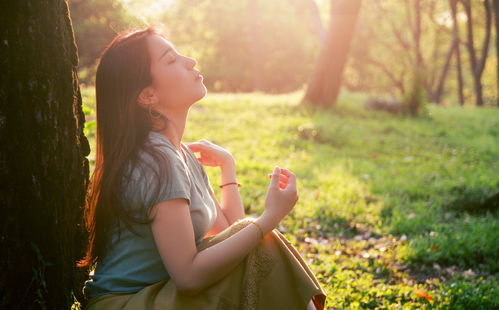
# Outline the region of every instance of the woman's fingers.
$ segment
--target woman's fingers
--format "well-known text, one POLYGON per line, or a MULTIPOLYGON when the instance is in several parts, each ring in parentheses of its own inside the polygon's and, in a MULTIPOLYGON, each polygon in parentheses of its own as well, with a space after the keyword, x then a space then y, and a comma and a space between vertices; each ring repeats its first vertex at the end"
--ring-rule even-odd
POLYGON ((285 168, 281 168, 281 173, 288 177, 293 176, 291 175, 295 175, 292 172, 285 168))
POLYGON ((286 181, 287 183, 286 190, 295 191, 296 191, 296 176, 290 171, 284 168, 281 168, 281 175, 287 176, 286 177, 286 181))
POLYGON ((194 152, 201 152, 199 151, 204 150, 204 145, 202 143, 198 142, 191 142, 189 143, 184 143, 194 152))
MULTIPOLYGON (((292 176, 294 176, 294 174, 290 171, 285 168, 280 168, 281 170, 281 176, 284 176, 286 179, 292 176)), ((272 174, 267 174, 270 175, 272 174)))
MULTIPOLYGON (((279 186, 281 189, 285 189, 288 184, 287 179, 288 178, 286 178, 281 175, 279 182, 279 186)), ((270 179, 272 175, 270 173, 269 175, 270 179)))
MULTIPOLYGON (((288 177, 282 174, 280 174, 280 178, 279 179, 284 182, 287 182, 288 178, 288 177)), ((272 174, 268 174, 268 177, 271 178, 272 174)))
POLYGON ((269 187, 277 187, 279 186, 279 182, 280 178, 276 177, 280 175, 280 168, 276 166, 273 171, 271 175, 270 176, 271 179, 269 187))
POLYGON ((291 174, 288 178, 288 188, 291 188, 292 190, 296 190, 296 178, 294 174, 291 174))

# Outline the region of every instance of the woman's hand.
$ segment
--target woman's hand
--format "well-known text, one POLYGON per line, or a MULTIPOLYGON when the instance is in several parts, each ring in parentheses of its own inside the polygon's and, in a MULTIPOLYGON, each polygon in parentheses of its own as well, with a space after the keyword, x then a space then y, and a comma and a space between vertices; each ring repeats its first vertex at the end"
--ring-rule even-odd
POLYGON ((271 179, 267 192, 265 203, 265 207, 264 214, 274 221, 274 223, 278 223, 283 218, 290 212, 291 212, 298 200, 298 196, 296 184, 296 176, 289 170, 276 166, 270 175, 271 179))
MULTIPOLYGON (((288 173, 286 172, 290 171, 284 168, 281 168, 280 170, 279 183, 279 187, 280 189, 284 189, 287 187, 289 180, 288 173)), ((272 174, 270 173, 266 175, 271 179, 272 178, 272 174)))
POLYGON ((227 150, 205 139, 202 139, 196 142, 184 143, 194 152, 199 152, 201 157, 197 157, 198 161, 203 165, 215 167, 218 166, 222 167, 234 161, 232 154, 227 150))

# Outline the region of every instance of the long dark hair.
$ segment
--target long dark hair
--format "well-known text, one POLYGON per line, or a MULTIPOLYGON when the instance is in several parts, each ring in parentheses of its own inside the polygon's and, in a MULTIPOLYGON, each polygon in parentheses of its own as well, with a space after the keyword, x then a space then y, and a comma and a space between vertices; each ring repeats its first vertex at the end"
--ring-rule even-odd
MULTIPOLYGON (((152 77, 150 73, 150 60, 146 38, 151 35, 158 35, 165 37, 164 33, 154 26, 150 26, 145 29, 130 29, 120 32, 106 47, 101 54, 96 74, 95 90, 96 94, 96 158, 95 167, 86 197, 85 214, 85 222, 88 233, 88 244, 85 257, 77 263, 77 267, 92 267, 99 259, 103 257, 110 245, 110 229, 112 225, 117 223, 121 233, 120 222, 133 232, 130 222, 150 223, 134 216, 122 199, 127 164, 136 163, 139 149, 146 151, 155 158, 155 163, 162 166, 160 171, 169 173, 167 157, 153 148, 156 144, 146 143, 148 134, 153 128, 151 119, 148 111, 137 103, 137 98, 141 90, 152 83, 152 77)), ((143 211, 149 211, 151 206, 142 206, 143 211)), ((167 121, 166 116, 162 116, 165 126, 167 121)), ((156 178, 161 177, 156 172, 156 178)), ((153 172, 159 171, 152 168, 153 172)))

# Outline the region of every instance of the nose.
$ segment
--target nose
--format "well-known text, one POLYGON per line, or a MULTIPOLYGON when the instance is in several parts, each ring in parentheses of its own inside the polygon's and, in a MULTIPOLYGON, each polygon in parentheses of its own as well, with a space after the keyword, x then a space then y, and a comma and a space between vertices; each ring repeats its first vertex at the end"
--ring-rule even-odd
POLYGON ((191 68, 195 67, 195 66, 197 63, 196 59, 195 59, 191 57, 186 56, 186 57, 188 61, 188 63, 190 67, 191 68))

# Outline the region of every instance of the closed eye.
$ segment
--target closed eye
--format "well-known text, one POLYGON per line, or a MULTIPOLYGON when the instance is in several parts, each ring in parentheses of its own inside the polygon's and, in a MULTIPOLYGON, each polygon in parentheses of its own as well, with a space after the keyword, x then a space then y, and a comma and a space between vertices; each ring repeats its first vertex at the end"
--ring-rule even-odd
POLYGON ((171 53, 168 54, 168 59, 167 63, 169 64, 175 62, 176 57, 171 53))

